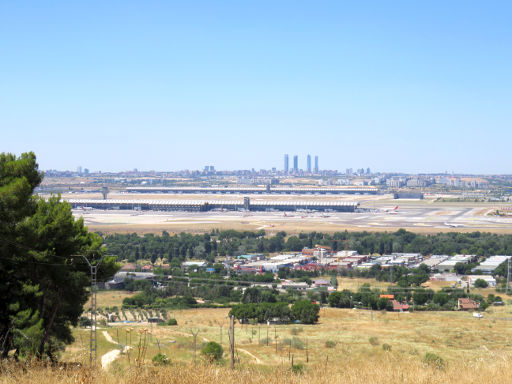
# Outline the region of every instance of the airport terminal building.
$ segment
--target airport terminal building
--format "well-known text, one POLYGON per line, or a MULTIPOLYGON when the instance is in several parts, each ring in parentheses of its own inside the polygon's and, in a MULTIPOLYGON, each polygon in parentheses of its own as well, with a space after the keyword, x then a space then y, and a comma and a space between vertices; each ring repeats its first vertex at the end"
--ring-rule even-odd
POLYGON ((72 208, 112 210, 164 211, 188 211, 192 212, 221 211, 265 211, 269 212, 274 211, 297 211, 302 210, 311 211, 344 212, 354 212, 359 205, 359 202, 333 201, 298 200, 294 201, 262 201, 264 200, 251 201, 247 196, 242 200, 139 200, 109 199, 105 200, 95 199, 66 199, 67 202, 71 204, 72 208))

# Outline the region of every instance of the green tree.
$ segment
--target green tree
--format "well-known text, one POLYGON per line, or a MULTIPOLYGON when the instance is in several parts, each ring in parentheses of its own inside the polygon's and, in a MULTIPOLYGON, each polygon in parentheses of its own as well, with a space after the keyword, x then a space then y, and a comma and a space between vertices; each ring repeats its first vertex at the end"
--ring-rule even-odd
POLYGON ((455 273, 460 274, 465 274, 466 272, 466 264, 465 264, 461 262, 457 262, 454 266, 454 269, 455 273))
POLYGON ((319 313, 320 308, 319 305, 315 304, 308 300, 299 300, 293 304, 291 308, 291 314, 293 318, 305 324, 313 324, 318 321, 319 313))
POLYGON ((423 305, 428 301, 432 299, 434 295, 433 291, 429 289, 428 289, 419 288, 414 291, 413 296, 414 303, 418 305, 423 305))
MULTIPOLYGON (((53 337, 60 342, 69 343, 73 341, 70 326, 76 326, 88 297, 88 288, 90 284, 89 268, 84 259, 75 255, 88 255, 92 261, 104 252, 100 249, 103 240, 98 235, 88 232, 81 219, 75 220, 72 214, 70 204, 60 201, 60 197, 52 197, 47 201, 40 198, 37 202, 36 212, 24 223, 23 228, 25 242, 32 250, 28 259, 34 260, 35 267, 29 268, 27 278, 38 283, 40 295, 36 301, 40 316, 43 320, 44 328, 43 336, 39 342, 38 355, 42 356, 49 340, 53 337)), ((107 258, 100 267, 99 279, 111 276, 116 270, 115 260, 107 258)), ((51 358, 53 351, 46 351, 51 358)))
POLYGON ((474 283, 475 288, 486 288, 488 287, 488 283, 483 279, 476 279, 476 281, 474 283))
MULTIPOLYGON (((100 237, 87 231, 82 220, 73 219, 70 205, 60 201, 60 197, 52 197, 48 201, 32 196, 34 189, 42 179, 33 152, 18 157, 10 154, 0 154, 0 276, 0 298, 0 324, 1 356, 6 357, 10 349, 15 349, 17 354, 36 354, 41 359, 45 353, 53 360, 56 349, 63 344, 74 341, 69 327, 77 324, 88 296, 87 288, 90 284, 89 269, 85 261, 73 255, 87 254, 92 262, 105 251, 100 249, 102 241, 100 237)), ((100 269, 99 278, 108 278, 115 272, 117 267, 113 258, 107 258, 100 269)))
POLYGON ((328 298, 328 303, 330 307, 345 308, 350 308, 350 307, 352 303, 351 297, 352 293, 347 290, 343 290, 345 291, 337 291, 330 294, 328 298))
POLYGON ((38 170, 35 155, 31 153, 24 153, 19 158, 12 154, 0 153, 0 298, 0 339, 4 342, 0 345, 1 351, 1 356, 5 358, 15 342, 21 334, 13 329, 17 329, 22 332, 27 327, 31 327, 39 322, 37 313, 22 307, 27 305, 37 294, 37 285, 24 278, 27 265, 24 260, 27 250, 19 240, 20 236, 19 228, 25 219, 34 213, 36 205, 32 193, 42 180, 43 175, 38 170))

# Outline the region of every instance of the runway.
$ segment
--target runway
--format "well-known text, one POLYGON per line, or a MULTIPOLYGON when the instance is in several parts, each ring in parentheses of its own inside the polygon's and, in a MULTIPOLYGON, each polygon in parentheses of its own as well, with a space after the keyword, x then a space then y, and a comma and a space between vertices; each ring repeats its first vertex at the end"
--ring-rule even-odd
POLYGON ((273 232, 282 230, 291 233, 314 231, 334 232, 347 230, 352 231, 392 231, 402 228, 416 232, 429 233, 452 231, 462 232, 479 231, 502 233, 512 233, 512 217, 503 217, 488 215, 496 210, 497 205, 486 203, 439 203, 431 200, 419 201, 397 201, 384 198, 373 198, 366 200, 360 200, 362 209, 358 212, 240 212, 231 211, 199 212, 178 212, 132 211, 74 210, 75 216, 84 218, 85 224, 92 230, 104 232, 160 232, 165 230, 171 233, 182 232, 203 232, 215 229, 262 230, 273 232), (395 212, 393 209, 397 204, 399 208, 395 212))

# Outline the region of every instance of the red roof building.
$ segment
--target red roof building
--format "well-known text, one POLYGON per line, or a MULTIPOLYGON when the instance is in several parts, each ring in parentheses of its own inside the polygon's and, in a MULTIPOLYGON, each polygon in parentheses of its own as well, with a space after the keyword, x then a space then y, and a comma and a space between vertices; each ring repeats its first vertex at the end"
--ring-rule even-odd
POLYGON ((459 298, 458 301, 458 309, 461 310, 474 310, 479 308, 480 304, 480 303, 473 300, 469 298, 459 298))
POLYGON ((400 312, 409 310, 409 305, 406 303, 401 303, 396 300, 392 300, 393 310, 394 311, 400 311, 400 312))
POLYGON ((120 271, 125 272, 134 272, 136 269, 136 265, 133 263, 128 263, 121 267, 120 271))

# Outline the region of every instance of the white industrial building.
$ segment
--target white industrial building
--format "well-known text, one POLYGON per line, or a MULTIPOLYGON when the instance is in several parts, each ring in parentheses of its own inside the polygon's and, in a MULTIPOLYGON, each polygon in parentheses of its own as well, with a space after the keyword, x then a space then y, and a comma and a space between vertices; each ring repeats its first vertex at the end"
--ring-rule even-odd
POLYGON ((292 254, 287 254, 285 255, 280 255, 267 259, 257 261, 245 264, 244 267, 253 268, 261 268, 265 272, 270 272, 277 273, 280 269, 288 267, 290 268, 298 264, 303 264, 311 258, 304 256, 292 254))
POLYGON ((437 265, 443 262, 449 258, 449 256, 447 255, 434 255, 422 260, 415 265, 414 264, 413 268, 418 268, 421 264, 425 264, 428 268, 435 269, 437 265))
POLYGON ((497 255, 496 256, 492 256, 488 258, 479 265, 471 270, 474 271, 481 271, 482 273, 491 274, 503 263, 507 261, 512 256, 497 255))
POLYGON ((493 276, 485 275, 467 275, 466 278, 470 285, 470 286, 474 286, 475 281, 479 279, 486 281, 489 287, 495 287, 496 285, 496 281, 493 276))
POLYGON ((475 255, 456 255, 454 256, 449 258, 449 259, 442 262, 438 264, 436 268, 440 271, 450 271, 454 269, 455 264, 459 263, 468 264, 475 255))

